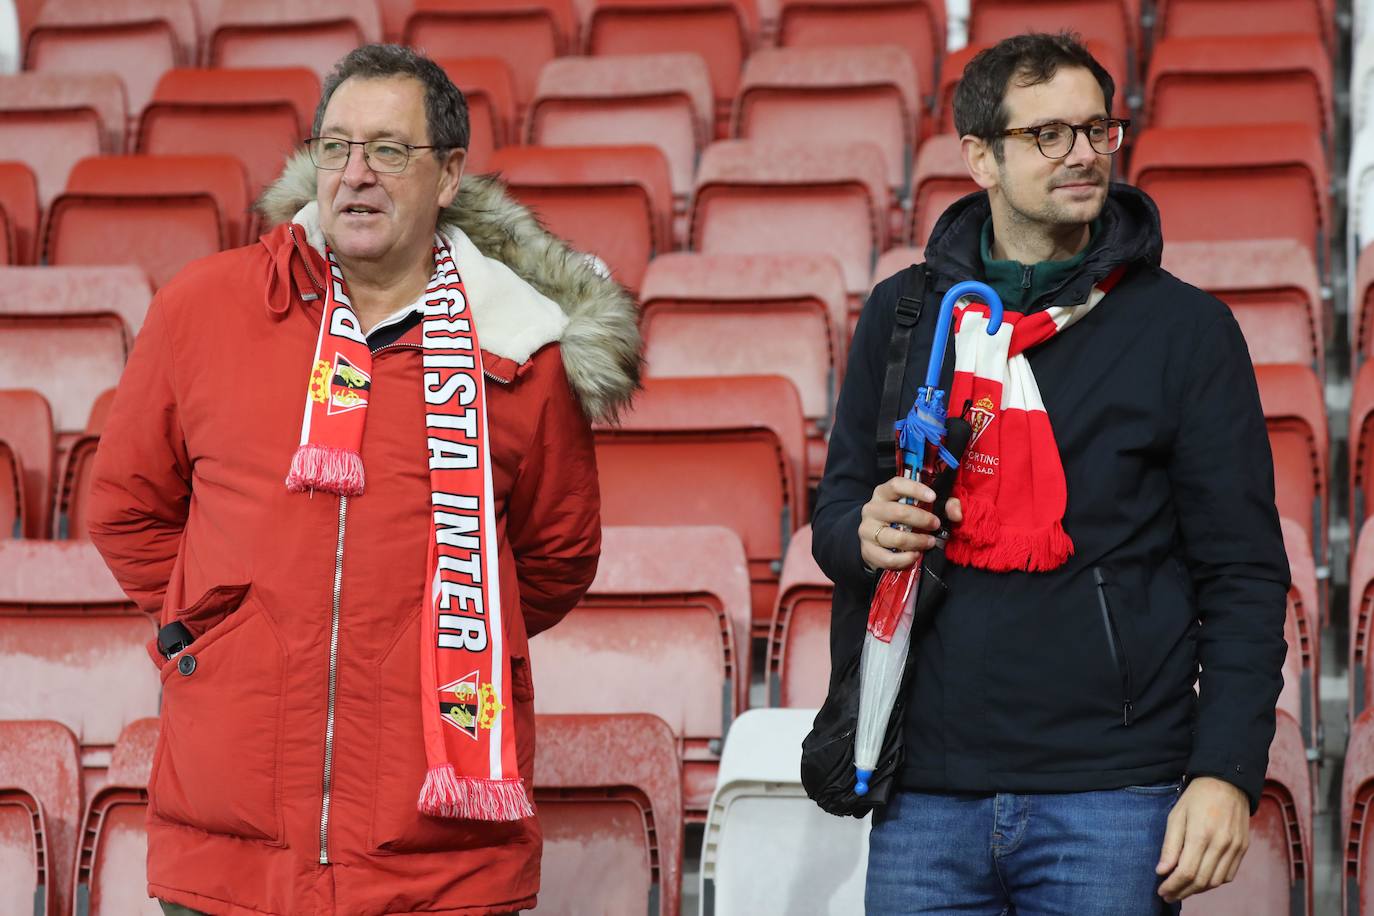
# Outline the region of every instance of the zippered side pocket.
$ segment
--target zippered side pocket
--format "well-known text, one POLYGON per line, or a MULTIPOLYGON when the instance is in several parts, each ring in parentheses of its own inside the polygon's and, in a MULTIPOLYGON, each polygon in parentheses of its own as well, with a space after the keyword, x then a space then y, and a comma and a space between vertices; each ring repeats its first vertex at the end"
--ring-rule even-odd
POLYGON ((1107 597, 1105 577, 1099 567, 1093 567, 1093 574, 1106 638, 1120 677, 1122 696, 1122 720, 1124 725, 1129 727, 1133 720, 1133 695, 1129 664, 1115 619, 1107 597))

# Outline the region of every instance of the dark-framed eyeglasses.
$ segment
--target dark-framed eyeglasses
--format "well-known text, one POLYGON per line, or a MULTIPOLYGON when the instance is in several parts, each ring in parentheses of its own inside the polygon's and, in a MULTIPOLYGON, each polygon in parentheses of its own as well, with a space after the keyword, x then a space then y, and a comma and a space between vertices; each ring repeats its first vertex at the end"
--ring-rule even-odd
POLYGON ((403 171, 411 160, 413 152, 417 150, 437 149, 438 147, 406 144, 396 140, 380 139, 365 141, 353 141, 338 137, 320 136, 306 139, 305 144, 316 167, 328 170, 341 170, 347 166, 353 146, 362 146, 365 160, 369 168, 378 173, 395 173, 403 171))
POLYGON ((1013 128, 1001 131, 996 136, 1012 136, 1029 135, 1034 137, 1039 150, 1046 158, 1059 159, 1067 157, 1075 145, 1078 133, 1082 132, 1095 152, 1104 155, 1112 154, 1119 150, 1123 142, 1125 133, 1131 122, 1127 119, 1103 118, 1080 124, 1054 122, 1034 127, 1013 128))

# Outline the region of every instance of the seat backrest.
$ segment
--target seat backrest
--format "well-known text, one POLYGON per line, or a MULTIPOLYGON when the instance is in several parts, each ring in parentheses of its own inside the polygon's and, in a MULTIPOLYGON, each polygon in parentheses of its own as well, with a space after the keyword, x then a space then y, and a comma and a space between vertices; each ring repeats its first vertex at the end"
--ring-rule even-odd
POLYGON ((1255 113, 1247 104, 1260 93, 1264 99, 1264 118, 1273 122, 1304 122, 1329 137, 1332 129, 1331 63, 1318 35, 1247 36, 1172 38, 1160 42, 1152 51, 1144 96, 1151 126, 1176 127, 1254 123, 1255 113))
MULTIPOLYGON (((25 500, 21 510, 26 523, 22 535, 27 538, 45 538, 51 530, 49 513, 52 500, 56 448, 51 409, 42 394, 28 389, 0 389, 0 442, 5 443, 17 458, 22 471, 21 491, 25 500)), ((8 529, 0 530, 0 536, 8 536, 8 529)), ((0 272, 0 284, 5 273, 0 272)))
POLYGON ((213 67, 309 67, 323 80, 341 57, 357 46, 381 40, 381 21, 375 0, 221 0, 217 21, 210 33, 206 51, 207 63, 213 67))
POLYGON ((1327 0, 1208 0, 1157 0, 1155 7, 1155 24, 1157 38, 1209 36, 1261 36, 1298 33, 1320 35, 1329 45, 1334 35, 1334 8, 1327 0))
POLYGON ((700 163, 692 210, 688 249, 710 253, 825 253, 837 259, 845 272, 847 291, 853 296, 864 293, 878 254, 887 247, 888 171, 881 149, 873 143, 819 144, 766 143, 750 141, 720 141, 708 147, 700 163))
POLYGON ((1359 253, 1354 284, 1349 291, 1355 338, 1352 342, 1355 355, 1352 366, 1374 355, 1374 244, 1369 244, 1359 253))
POLYGON ((0 270, 0 316, 103 318, 116 320, 126 342, 130 346, 141 328, 152 297, 152 289, 143 270, 131 265, 113 265, 106 267, 8 267, 0 270))
POLYGON ((638 289, 649 260, 658 252, 667 250, 670 243, 671 189, 668 164, 659 148, 653 146, 544 148, 511 146, 498 150, 491 159, 492 170, 501 173, 514 196, 534 211, 553 233, 566 239, 573 248, 598 255, 610 268, 615 279, 634 291, 638 289))
POLYGON ((884 154, 889 184, 897 195, 904 196, 909 182, 909 165, 917 145, 922 108, 915 64, 899 45, 882 45, 853 48, 836 47, 761 49, 750 56, 733 109, 732 137, 770 142, 804 143, 815 139, 817 124, 824 124, 829 136, 862 138, 878 145, 884 154))
POLYGON ((783 568, 774 615, 768 641, 766 682, 769 692, 769 704, 773 706, 817 708, 824 703, 830 674, 829 633, 833 585, 812 558, 812 532, 809 525, 798 530, 789 545, 783 568))
POLYGON ((781 0, 778 17, 777 42, 784 47, 866 46, 895 43, 903 47, 917 69, 919 84, 924 93, 929 94, 933 89, 945 50, 946 12, 944 0, 781 0))
POLYGON ((517 114, 513 75, 507 62, 497 57, 475 57, 471 58, 444 58, 437 61, 464 96, 468 105, 470 133, 465 169, 469 173, 482 173, 489 169, 491 155, 495 149, 513 142, 517 126, 517 114))
POLYGON ((941 134, 926 139, 918 152, 913 180, 913 202, 910 241, 916 247, 923 248, 939 218, 948 206, 965 195, 980 190, 969 174, 962 157, 959 137, 952 134, 941 134))
POLYGON ((83 157, 122 151, 125 133, 126 107, 121 80, 114 74, 58 73, 24 73, 0 75, 0 159, 23 161, 33 170, 37 181, 39 206, 45 208, 64 187, 71 168, 83 157))
POLYGON ((143 865, 147 857, 146 816, 148 783, 158 736, 159 719, 143 718, 129 723, 120 734, 113 749, 106 783, 91 799, 86 809, 73 892, 79 911, 91 916, 124 914, 143 911, 149 904, 143 865))
POLYGON ((79 836, 82 799, 81 773, 76 739, 68 728, 54 721, 0 721, 0 909, 7 913, 70 913, 69 879, 79 836))
POLYGON ((830 414, 843 362, 847 307, 843 273, 833 259, 798 255, 754 255, 673 253, 658 257, 649 265, 641 293, 641 321, 648 374, 661 376, 730 375, 768 373, 786 376, 797 386, 807 420, 823 424, 830 414))
POLYGON ((54 203, 45 229, 44 250, 49 263, 62 265, 134 263, 144 267, 155 287, 163 285, 191 260, 244 242, 249 218, 249 193, 243 165, 231 156, 132 155, 120 157, 95 157, 81 161, 72 171, 66 191, 54 203))
POLYGON ((662 916, 676 916, 680 913, 683 813, 675 736, 666 723, 651 714, 612 715, 539 715, 535 724, 539 735, 535 763, 535 791, 544 838, 541 884, 541 910, 551 904, 551 912, 652 912, 651 900, 657 897, 662 916))
MULTIPOLYGON (((1030 31, 1055 33, 1065 29, 1072 30, 1085 38, 1101 42, 1106 45, 1127 50, 1131 60, 1139 60, 1139 38, 1136 24, 1139 20, 1139 0, 971 0, 968 33, 970 43, 992 44, 1008 37, 1030 31)), ((1124 90, 1126 84, 1119 83, 1117 87, 1124 90)))
POLYGON ((8 248, 8 259, 10 264, 32 264, 34 259, 34 247, 38 223, 39 210, 36 177, 27 164, 16 161, 0 161, 0 212, 7 227, 8 241, 0 240, 0 256, 4 255, 3 249, 8 248))
POLYGON ((1374 838, 1369 831, 1372 823, 1370 806, 1374 799, 1374 710, 1365 709, 1353 721, 1345 754, 1342 782, 1342 837, 1345 841, 1341 885, 1345 913, 1368 913, 1374 905, 1374 838))
POLYGON ((26 473, 17 449, 0 436, 0 539, 23 536, 28 526, 26 521, 27 501, 25 494, 26 473))
POLYGON ((1257 240, 1196 241, 1168 242, 1164 249, 1163 266, 1184 281, 1204 289, 1226 302, 1243 330, 1252 360, 1257 364, 1278 363, 1297 363, 1322 369, 1326 336, 1322 320, 1324 310, 1316 264, 1309 249, 1292 239, 1263 239, 1257 240))
POLYGON ((1374 364, 1367 360, 1359 368, 1355 375, 1349 416, 1351 525, 1357 527, 1374 513, 1374 364))
POLYGON ((196 61, 197 41, 196 18, 192 0, 106 0, 97 4, 81 0, 46 0, 39 21, 27 39, 25 61, 28 70, 63 72, 115 72, 123 82, 130 114, 136 116, 147 103, 160 74, 176 66, 190 66, 196 61))
POLYGON ((698 55, 676 53, 557 58, 547 63, 540 72, 538 86, 528 114, 524 142, 547 146, 572 146, 654 144, 661 149, 669 165, 674 194, 683 199, 691 190, 698 155, 710 138, 715 116, 709 72, 698 55))
POLYGON ((1323 562, 1326 555, 1327 477, 1329 438, 1323 391, 1315 373, 1305 365, 1257 365, 1256 376, 1274 461, 1276 498, 1280 516, 1291 518, 1302 526, 1313 545, 1313 554, 1323 562))
POLYGON ((718 113, 725 113, 738 90, 741 71, 757 32, 758 18, 754 0, 591 0, 587 8, 585 52, 594 56, 652 53, 696 53, 704 59, 709 70, 718 113))
POLYGON ((511 67, 517 103, 522 110, 533 97, 540 70, 550 59, 575 52, 579 35, 578 16, 572 0, 416 0, 404 26, 404 44, 425 48, 434 58, 488 56, 503 59, 511 67))
POLYGON ((1145 129, 1138 137, 1131 158, 1130 181, 1156 199, 1161 214, 1164 236, 1174 241, 1282 237, 1293 238, 1312 249, 1321 266, 1329 221, 1326 191, 1329 180, 1319 133, 1303 124, 1145 129))

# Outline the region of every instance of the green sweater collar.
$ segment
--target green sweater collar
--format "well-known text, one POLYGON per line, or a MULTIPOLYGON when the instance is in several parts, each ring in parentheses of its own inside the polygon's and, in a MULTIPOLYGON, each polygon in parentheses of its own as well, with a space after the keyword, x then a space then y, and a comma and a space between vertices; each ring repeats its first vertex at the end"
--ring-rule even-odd
POLYGON ((981 231, 980 252, 986 282, 998 292, 1006 309, 1023 313, 1028 312, 1040 298, 1056 289, 1071 277, 1084 262, 1099 228, 1100 219, 1091 223, 1089 243, 1077 254, 1070 259, 1059 261, 1044 261, 1026 266, 1014 260, 996 260, 992 254, 992 220, 990 216, 984 223, 981 231))

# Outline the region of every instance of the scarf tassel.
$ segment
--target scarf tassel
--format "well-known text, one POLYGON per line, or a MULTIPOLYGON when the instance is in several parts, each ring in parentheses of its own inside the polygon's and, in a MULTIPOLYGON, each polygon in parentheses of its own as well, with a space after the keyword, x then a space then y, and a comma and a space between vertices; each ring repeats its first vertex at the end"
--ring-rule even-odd
POLYGON ((306 443, 298 447, 294 455, 286 481, 287 489, 292 492, 315 490, 346 496, 356 496, 364 493, 364 475, 362 459, 358 453, 350 450, 311 443, 306 443))
POLYGON ((1074 546, 1060 519, 1038 529, 1015 529, 1001 523, 995 506, 987 500, 957 492, 965 519, 958 527, 959 537, 951 539, 945 549, 950 562, 960 565, 973 566, 995 572, 1025 571, 1030 572, 1052 571, 1063 565, 1074 552, 1074 546))
POLYGON ((496 780, 457 776, 453 764, 441 764, 428 770, 419 798, 418 809, 423 815, 489 821, 514 821, 535 815, 521 779, 506 779, 496 780))

